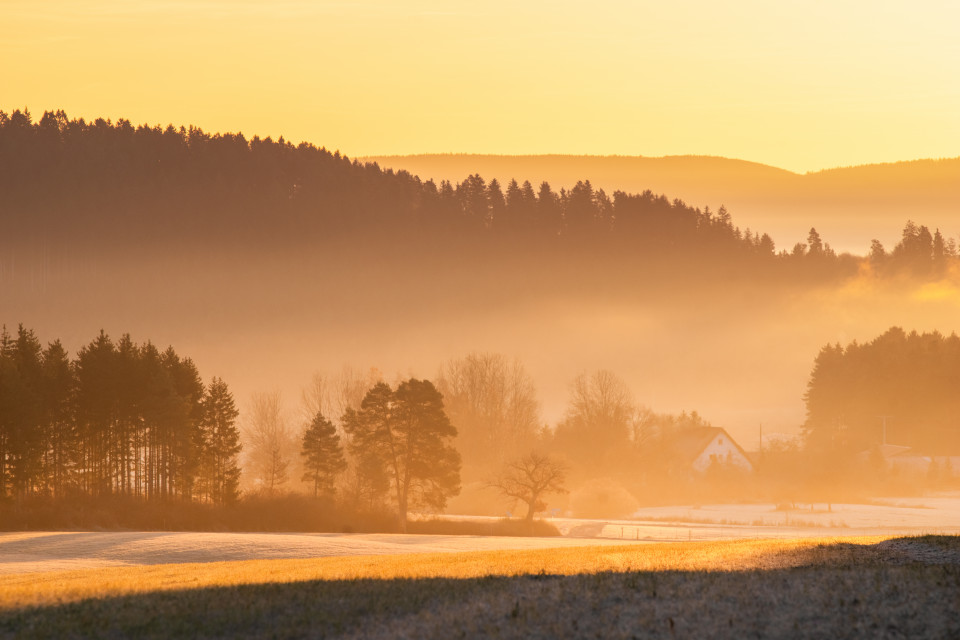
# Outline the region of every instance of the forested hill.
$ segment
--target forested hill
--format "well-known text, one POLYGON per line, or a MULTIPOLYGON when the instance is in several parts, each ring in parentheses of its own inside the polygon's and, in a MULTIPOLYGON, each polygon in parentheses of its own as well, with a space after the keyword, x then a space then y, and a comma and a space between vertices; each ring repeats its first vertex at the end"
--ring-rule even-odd
MULTIPOLYGON (((403 170, 392 171, 305 143, 295 146, 281 139, 247 139, 241 134, 208 134, 195 127, 134 126, 128 121, 69 119, 63 111, 47 112, 36 122, 26 110, 0 115, 0 276, 18 260, 63 253, 109 255, 149 250, 205 252, 342 248, 414 252, 465 257, 464 250, 496 248, 506 257, 556 251, 567 260, 575 252, 648 264, 668 258, 699 272, 706 268, 745 269, 818 278, 853 275, 860 259, 838 255, 815 229, 810 228, 803 241, 779 251, 769 233, 739 228, 724 206, 698 208, 650 191, 605 193, 585 179, 557 191, 547 182, 487 179, 475 173, 458 182, 423 180, 403 170)), ((890 252, 874 241, 869 260, 873 273, 943 274, 957 254, 955 240, 911 221, 903 230, 902 241, 890 252)))
POLYGON ((815 173, 799 174, 758 163, 721 157, 699 156, 675 156, 655 157, 631 156, 426 154, 405 156, 374 156, 363 159, 379 162, 381 166, 410 171, 428 180, 456 179, 477 172, 489 179, 524 176, 536 184, 546 179, 556 188, 570 188, 586 175, 596 188, 634 192, 646 190, 667 194, 697 206, 725 204, 734 214, 738 225, 766 231, 785 249, 804 238, 813 226, 836 247, 862 255, 875 237, 889 247, 899 240, 898 233, 909 217, 948 234, 956 235, 956 213, 960 208, 960 158, 920 160, 829 169, 815 173))
POLYGON ((0 113, 0 199, 5 230, 14 237, 48 242, 63 239, 91 241, 126 239, 137 241, 195 240, 205 244, 287 237, 316 238, 375 222, 382 223, 411 219, 419 207, 425 187, 407 173, 385 172, 310 145, 294 146, 281 140, 246 139, 240 134, 209 135, 194 127, 133 126, 128 120, 70 120, 62 111, 48 112, 35 122, 27 112, 14 111, 11 115, 0 113))
MULTIPOLYGON (((476 242, 483 238, 520 239, 525 247, 548 245, 622 247, 627 253, 707 253, 763 259, 775 257, 775 245, 767 234, 738 229, 724 207, 698 209, 649 191, 638 194, 596 191, 586 179, 559 193, 547 183, 487 181, 475 173, 458 183, 424 181, 404 171, 384 170, 308 144, 293 145, 281 139, 247 139, 241 134, 208 134, 194 127, 135 126, 128 121, 70 119, 62 111, 48 112, 35 121, 26 110, 0 115, 0 209, 6 242, 55 248, 60 243, 139 247, 172 242, 205 246, 288 244, 322 245, 326 240, 382 235, 391 239, 404 232, 413 237, 476 242)), ((832 254, 817 236, 809 248, 823 258, 832 254)))

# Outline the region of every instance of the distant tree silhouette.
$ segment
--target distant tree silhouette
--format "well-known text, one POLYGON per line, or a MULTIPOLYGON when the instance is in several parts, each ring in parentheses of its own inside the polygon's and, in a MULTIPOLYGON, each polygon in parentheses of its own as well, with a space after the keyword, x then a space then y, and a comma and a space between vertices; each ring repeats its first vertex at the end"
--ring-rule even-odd
POLYGON ((636 410, 632 395, 625 383, 609 370, 599 370, 591 374, 583 373, 573 380, 568 408, 563 420, 557 425, 554 435, 556 447, 562 452, 581 470, 589 474, 601 469, 608 472, 622 462, 622 457, 629 449, 630 424, 636 410))
POLYGON ((452 421, 457 425, 457 449, 462 452, 465 469, 485 478, 506 460, 533 445, 541 425, 535 387, 531 378, 519 361, 511 361, 499 354, 475 353, 444 363, 437 378, 437 388, 443 395, 445 408, 452 421))
POLYGON ((822 256, 825 252, 824 245, 820 235, 815 228, 811 228, 809 232, 807 241, 808 249, 808 254, 814 256, 822 256))
POLYGON ((411 379, 401 383, 395 391, 381 381, 366 394, 359 411, 349 410, 342 421, 345 429, 351 440, 350 446, 352 455, 369 469, 382 469, 390 480, 396 504, 400 530, 405 531, 409 506, 415 503, 438 510, 444 506, 448 497, 460 493, 460 456, 451 443, 457 432, 445 413, 441 395, 430 381, 411 379))
POLYGON ((214 504, 228 504, 237 500, 239 492, 240 471, 238 457, 242 450, 239 430, 236 422, 239 415, 232 395, 223 379, 213 377, 203 400, 203 418, 201 423, 203 442, 201 469, 201 476, 205 481, 207 495, 214 504))
POLYGON ((73 486, 72 481, 76 473, 76 452, 78 444, 73 411, 73 403, 75 391, 75 379, 69 356, 58 339, 48 345, 43 354, 44 392, 43 402, 46 415, 46 444, 44 451, 42 488, 41 492, 56 498, 66 497, 73 486))
POLYGON ((126 334, 116 343, 103 332, 80 350, 72 362, 58 340, 43 349, 33 331, 20 326, 15 338, 4 328, 0 335, 0 497, 46 496, 61 499, 73 496, 113 496, 192 500, 198 477, 203 476, 203 455, 207 444, 204 428, 204 388, 193 362, 180 357, 171 347, 161 354, 150 342, 138 345, 126 334))
MULTIPOLYGON (((0 204, 6 216, 1 246, 50 251, 64 246, 106 251, 135 242, 140 246, 167 247, 173 240, 208 249, 317 247, 328 243, 361 240, 365 246, 396 245, 398 237, 437 252, 473 247, 483 250, 506 241, 520 254, 538 253, 561 264, 577 257, 577 251, 602 251, 603 256, 616 256, 628 268, 671 261, 689 264, 693 273, 737 268, 755 276, 815 280, 856 275, 858 258, 837 255, 814 230, 791 250, 776 252, 771 237, 758 230, 740 231, 726 207, 699 209, 651 192, 607 194, 585 179, 558 193, 547 181, 537 187, 513 178, 503 190, 499 181, 472 174, 459 183, 423 181, 405 171, 384 170, 375 163, 362 163, 312 145, 228 133, 211 135, 196 127, 134 125, 128 121, 70 119, 62 110, 45 112, 38 122, 25 109, 0 114, 0 204)), ((956 258, 956 241, 911 222, 878 275, 940 276, 956 258)))
POLYGON ((525 520, 532 523, 535 513, 546 510, 545 496, 552 494, 567 493, 564 486, 567 470, 566 465, 558 459, 536 452, 532 452, 520 457, 506 462, 501 471, 489 484, 507 499, 524 502, 527 506, 525 520))
POLYGON ((279 392, 256 393, 252 399, 245 435, 250 446, 248 454, 248 463, 258 490, 269 496, 275 495, 285 486, 289 479, 290 452, 294 445, 291 432, 283 414, 279 392))
POLYGON ((344 457, 339 435, 334 424, 324 417, 322 413, 318 412, 304 433, 301 448, 301 454, 304 459, 304 472, 303 481, 312 483, 314 498, 321 494, 332 495, 335 491, 335 479, 346 467, 346 461, 344 457))
POLYGON ((907 333, 895 326, 868 344, 825 345, 816 358, 805 396, 807 411, 805 430, 808 443, 812 448, 863 451, 881 443, 884 436, 881 416, 888 416, 888 443, 915 447, 920 453, 945 455, 960 449, 960 429, 955 418, 960 412, 960 400, 955 392, 955 381, 960 379, 960 339, 956 335, 944 336, 938 333, 907 333))
POLYGON ((881 242, 874 238, 871 242, 870 252, 868 257, 871 268, 878 273, 884 268, 886 262, 887 256, 886 252, 881 242))

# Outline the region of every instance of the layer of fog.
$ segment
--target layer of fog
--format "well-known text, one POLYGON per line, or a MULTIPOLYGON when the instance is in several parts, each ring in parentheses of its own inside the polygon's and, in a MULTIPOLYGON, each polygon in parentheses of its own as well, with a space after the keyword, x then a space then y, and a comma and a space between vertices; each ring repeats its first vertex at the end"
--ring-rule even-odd
POLYGON ((552 425, 563 415, 571 381, 578 373, 603 368, 615 372, 629 385, 637 402, 660 412, 698 411, 705 419, 728 430, 746 449, 757 448, 759 431, 796 433, 804 419, 803 394, 815 355, 828 342, 868 341, 894 324, 909 330, 951 332, 957 329, 959 291, 950 284, 882 286, 866 277, 821 290, 705 278, 705 284, 654 274, 644 279, 571 265, 559 274, 554 267, 518 262, 460 263, 448 256, 422 259, 346 250, 263 256, 132 255, 112 261, 89 258, 38 278, 27 266, 3 277, 0 319, 10 327, 23 322, 45 342, 60 338, 72 354, 102 329, 115 337, 128 331, 135 340, 174 345, 179 353, 193 358, 206 381, 215 375, 225 378, 243 410, 253 392, 279 390, 293 408, 315 371, 337 371, 344 365, 378 368, 388 380, 402 376, 434 377, 443 361, 472 352, 495 352, 520 359, 537 384, 544 420, 552 425))

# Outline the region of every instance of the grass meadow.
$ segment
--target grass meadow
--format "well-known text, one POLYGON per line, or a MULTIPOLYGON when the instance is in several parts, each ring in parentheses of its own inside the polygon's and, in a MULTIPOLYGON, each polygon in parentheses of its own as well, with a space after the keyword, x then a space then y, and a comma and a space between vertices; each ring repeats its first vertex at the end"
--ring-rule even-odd
POLYGON ((907 538, 872 537, 805 540, 730 541, 441 553, 128 566, 6 575, 0 583, 0 637, 279 637, 617 637, 956 637, 960 632, 960 543, 956 537, 928 536, 907 538))

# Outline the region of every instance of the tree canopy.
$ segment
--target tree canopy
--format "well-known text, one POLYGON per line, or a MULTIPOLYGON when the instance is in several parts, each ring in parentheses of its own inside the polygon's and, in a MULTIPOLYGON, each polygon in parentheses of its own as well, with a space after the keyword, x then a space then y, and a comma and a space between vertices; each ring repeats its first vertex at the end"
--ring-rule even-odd
POLYGON ((118 495, 144 498, 201 500, 224 503, 236 497, 240 446, 234 422, 237 415, 226 384, 216 377, 206 389, 193 362, 177 354, 172 347, 162 351, 149 342, 137 344, 126 334, 116 342, 102 332, 70 359, 58 340, 43 349, 34 332, 20 325, 14 338, 5 328, 0 333, 0 497, 50 496, 60 498, 82 495, 99 497, 118 495))
MULTIPOLYGON (((659 255, 760 264, 793 259, 797 256, 777 253, 770 235, 739 230, 727 209, 697 208, 652 192, 608 194, 585 178, 568 189, 511 180, 504 189, 498 180, 472 175, 457 183, 425 181, 404 171, 385 170, 306 143, 294 145, 282 139, 247 138, 240 133, 210 134, 196 127, 134 125, 126 119, 70 119, 62 110, 46 112, 36 121, 28 111, 0 112, 0 206, 7 216, 6 237, 21 244, 41 240, 46 246, 71 244, 103 247, 130 242, 166 246, 172 239, 185 246, 313 245, 347 237, 426 238, 478 245, 519 241, 526 251, 600 246, 632 259, 651 259, 659 255)), ((838 270, 850 272, 850 267, 830 258, 838 270)), ((827 256, 815 243, 810 253, 827 256)))
POLYGON ((458 494, 460 487, 460 456, 451 443, 458 432, 445 413, 441 395, 430 381, 411 378, 399 384, 395 391, 382 381, 368 391, 358 412, 349 408, 342 421, 345 431, 349 435, 351 454, 369 468, 385 470, 391 484, 401 530, 405 532, 408 508, 417 505, 439 510, 445 506, 447 498, 458 494))
POLYGON ((498 474, 491 482, 491 486, 498 490, 501 495, 510 500, 523 502, 527 507, 525 519, 531 523, 535 514, 546 509, 545 497, 550 494, 566 493, 565 482, 567 470, 567 465, 557 458, 536 452, 531 452, 520 457, 507 461, 498 474))
POLYGON ((335 479, 347 466, 344 456, 340 437, 334 424, 318 411, 302 436, 301 454, 304 459, 304 474, 302 479, 312 485, 314 498, 321 494, 332 495, 335 491, 335 479))
POLYGON ((823 347, 815 360, 805 395, 807 414, 805 429, 809 444, 814 447, 864 450, 883 442, 886 422, 886 443, 913 447, 926 454, 953 454, 960 450, 960 397, 956 392, 960 376, 960 338, 952 334, 906 332, 897 326, 868 343, 830 344, 823 347))

